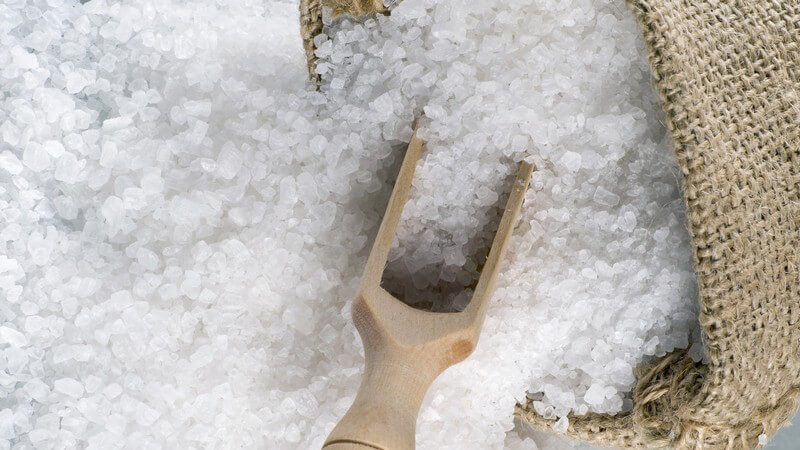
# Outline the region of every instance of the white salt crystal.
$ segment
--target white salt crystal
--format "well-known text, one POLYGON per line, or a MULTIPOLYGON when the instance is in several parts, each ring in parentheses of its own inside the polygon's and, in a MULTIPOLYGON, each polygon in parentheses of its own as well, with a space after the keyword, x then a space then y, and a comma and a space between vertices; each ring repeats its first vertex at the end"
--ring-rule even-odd
POLYGON ((127 210, 141 210, 147 206, 147 198, 146 194, 143 189, 133 187, 129 187, 124 190, 122 199, 123 199, 124 208, 127 210))
POLYGON ((30 53, 21 47, 15 44, 10 50, 12 58, 12 65, 20 69, 34 69, 40 66, 39 65, 35 54, 30 53))
POLYGON ((81 73, 76 71, 74 71, 67 74, 65 78, 66 80, 66 89, 68 93, 72 94, 76 94, 85 88, 89 84, 89 80, 81 73))
POLYGON ((138 402, 136 410, 135 416, 137 424, 147 427, 153 425, 157 421, 161 414, 159 411, 149 406, 144 403, 138 402))
POLYGON ((183 124, 186 122, 187 116, 185 109, 179 106, 173 106, 170 110, 170 117, 172 121, 179 124, 183 124))
POLYGON ((4 170, 13 175, 17 175, 21 173, 23 169, 22 163, 14 154, 7 150, 4 150, 0 155, 0 167, 4 170))
POLYGON ((221 248, 225 253, 233 257, 240 257, 249 254, 249 250, 247 248, 240 240, 236 239, 227 239, 222 243, 221 248))
POLYGON ((112 53, 106 53, 99 59, 99 66, 107 72, 113 72, 117 61, 117 57, 112 53))
POLYGON ((205 172, 209 173, 213 173, 217 170, 218 166, 217 162, 210 158, 200 158, 199 163, 200 161, 200 166, 205 172))
POLYGON ((301 438, 301 432, 296 424, 290 424, 285 432, 286 440, 290 443, 295 444, 300 442, 301 438))
MULTIPOLYGON (((7 440, 13 439, 16 435, 14 428, 14 417, 13 410, 9 408, 5 408, 0 411, 0 438, 7 440)), ((6 447, 10 449, 10 446, 6 447)))
POLYGON ((759 446, 766 446, 768 442, 768 437, 764 434, 763 433, 758 436, 758 442, 759 446))
POLYGON ((191 252, 193 259, 199 262, 203 262, 209 258, 213 252, 206 242, 201 240, 196 243, 192 248, 191 252))
POLYGON ((626 211, 619 219, 618 223, 620 228, 624 231, 628 232, 632 232, 635 228, 637 224, 636 214, 631 211, 626 211))
POLYGON ((113 196, 109 196, 103 203, 101 209, 101 213, 103 217, 112 229, 118 229, 121 224, 121 222, 125 215, 124 203, 119 197, 113 196))
POLYGON ((552 429, 557 433, 566 433, 567 430, 569 426, 569 421, 567 417, 568 416, 562 416, 552 425, 552 429))
POLYGON ((296 184, 294 178, 290 176, 286 176, 281 179, 280 184, 280 203, 287 205, 292 205, 296 203, 298 199, 297 194, 296 184))
POLYGON ((39 378, 35 378, 26 382, 23 388, 27 394, 31 396, 35 400, 41 403, 45 403, 47 399, 50 392, 50 387, 39 378))
POLYGON ((582 159, 581 155, 575 152, 568 151, 563 154, 560 160, 561 164, 565 166, 569 171, 574 172, 578 171, 581 167, 581 163, 582 159))
POLYGON ((196 299, 199 295, 202 288, 202 281, 198 272, 188 271, 183 282, 181 283, 180 288, 181 292, 188 297, 192 299, 196 299))
POLYGON ((102 125, 102 129, 107 132, 112 132, 121 130, 131 125, 132 121, 131 117, 114 117, 105 120, 102 125))
POLYGON ((600 405, 605 399, 605 388, 601 385, 597 383, 593 383, 586 392, 584 396, 584 400, 588 403, 592 405, 600 405))
POLYGON ((0 255, 0 274, 18 273, 18 275, 14 277, 15 279, 20 278, 25 275, 21 265, 16 259, 10 258, 4 255, 0 255))
POLYGON ((130 22, 126 21, 122 21, 121 23, 117 24, 113 27, 113 34, 114 38, 121 43, 125 43, 131 38, 132 34, 132 27, 130 22))
POLYGON ((589 279, 593 280, 598 278, 597 272, 591 268, 586 267, 588 268, 585 268, 581 269, 581 276, 587 279, 589 279))
POLYGON ((336 211, 337 209, 335 204, 329 201, 328 201, 320 205, 316 205, 312 207, 311 212, 312 216, 318 219, 320 228, 326 228, 332 225, 336 218, 336 211))
POLYGON ((232 143, 224 145, 216 161, 218 166, 217 172, 219 176, 225 179, 232 179, 239 171, 243 164, 243 159, 232 143))
POLYGON ((65 153, 56 160, 55 167, 54 177, 56 180, 65 182, 69 184, 75 184, 79 179, 80 172, 85 164, 78 161, 77 157, 71 153, 65 153))
POLYGON ((34 429, 28 432, 28 437, 30 440, 37 448, 46 446, 46 441, 54 437, 55 437, 55 433, 48 429, 34 429))
POLYGON ((59 142, 54 140, 46 140, 42 145, 45 150, 51 157, 55 158, 59 157, 65 153, 65 149, 63 145, 59 142))
POLYGON ((103 390, 103 395, 110 399, 114 399, 122 393, 122 388, 119 384, 113 383, 106 386, 103 390))
POLYGON ((136 258, 138 263, 142 265, 145 269, 153 271, 158 268, 160 262, 158 256, 152 251, 144 247, 140 247, 136 253, 136 258))
POLYGON ((150 194, 159 193, 163 189, 164 183, 162 178, 157 171, 153 171, 145 174, 141 179, 141 186, 144 192, 150 194))
POLYGON ((657 230, 653 233, 653 239, 658 242, 664 242, 669 234, 670 234, 669 229, 665 227, 666 228, 661 228, 657 230))
POLYGON ((184 109, 187 114, 197 117, 207 117, 211 114, 212 110, 212 103, 209 101, 188 101, 183 104, 184 109))
POLYGON ((187 139, 190 143, 195 144, 200 144, 205 137, 209 127, 207 123, 201 120, 195 120, 190 130, 187 135, 187 139))
POLYGON ((43 147, 39 144, 34 142, 29 142, 24 151, 22 160, 25 165, 26 166, 35 172, 40 172, 50 167, 51 163, 50 157, 43 147))
POLYGON ((596 203, 606 206, 615 206, 619 203, 620 197, 612 192, 609 191, 602 186, 598 186, 595 191, 593 199, 596 203))
POLYGON ((0 327, 0 343, 6 344, 17 348, 26 346, 28 344, 28 340, 26 336, 17 330, 5 325, 0 327))
POLYGON ((384 120, 392 116, 394 112, 394 107, 392 99, 390 93, 385 93, 376 98, 370 105, 371 108, 378 113, 379 117, 383 118, 384 120))
POLYGON ((37 265, 42 266, 50 262, 50 257, 53 251, 54 244, 53 239, 46 239, 39 231, 35 231, 28 237, 28 253, 30 254, 32 262, 37 265))
POLYGON ((74 201, 71 197, 61 196, 55 198, 54 205, 59 215, 63 218, 67 220, 71 220, 76 218, 78 211, 74 201))
POLYGON ((110 168, 114 166, 116 162, 118 154, 119 154, 118 147, 113 141, 105 141, 102 146, 102 150, 99 162, 102 167, 110 168))
POLYGON ((313 176, 307 173, 300 173, 297 178, 297 185, 299 198, 305 203, 309 205, 313 205, 317 202, 319 198, 317 190, 317 184, 313 176))
POLYGON ((194 47, 191 39, 181 35, 177 37, 174 44, 174 48, 175 56, 179 59, 187 59, 191 57, 194 53, 194 47))
POLYGON ((54 385, 54 391, 74 398, 80 398, 84 392, 84 388, 82 384, 76 380, 72 378, 63 378, 55 380, 54 385))
POLYGON ((292 304, 287 307, 282 316, 282 321, 302 334, 307 335, 311 333, 314 329, 313 316, 313 311, 309 306, 302 304, 292 304))

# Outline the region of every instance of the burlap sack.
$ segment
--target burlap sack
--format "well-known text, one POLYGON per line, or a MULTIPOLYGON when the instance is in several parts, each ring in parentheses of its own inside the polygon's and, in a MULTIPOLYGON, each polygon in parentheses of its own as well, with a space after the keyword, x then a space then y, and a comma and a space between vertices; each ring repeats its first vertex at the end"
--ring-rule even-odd
MULTIPOLYGON (((751 448, 758 445, 758 435, 772 436, 796 410, 800 396, 800 92, 800 4, 799 0, 628 0, 629 6, 638 18, 648 47, 652 73, 663 104, 676 155, 684 175, 683 190, 694 249, 700 295, 700 317, 709 364, 695 363, 681 350, 638 368, 633 411, 615 416, 596 414, 570 417, 569 435, 598 445, 647 448, 751 448)), ((320 0, 304 0, 301 9, 301 24, 310 64, 313 69, 313 37, 321 31, 320 0)), ((534 426, 549 430, 549 421, 536 414, 530 404, 519 404, 515 413, 534 426)), ((356 17, 371 9, 351 10, 356 17)))

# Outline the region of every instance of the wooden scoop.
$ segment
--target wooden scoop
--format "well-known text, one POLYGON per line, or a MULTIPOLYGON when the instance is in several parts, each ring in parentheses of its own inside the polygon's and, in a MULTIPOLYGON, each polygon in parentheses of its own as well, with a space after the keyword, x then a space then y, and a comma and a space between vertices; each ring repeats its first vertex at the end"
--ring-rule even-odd
POLYGON ((414 173, 424 142, 418 137, 415 129, 364 272, 359 291, 352 307, 353 320, 364 344, 366 365, 359 390, 353 404, 328 437, 323 447, 327 450, 366 449, 399 450, 414 448, 417 416, 426 391, 436 377, 448 367, 465 359, 475 348, 495 284, 497 274, 524 198, 533 168, 528 162, 521 163, 491 248, 471 300, 464 311, 452 313, 435 313, 412 308, 393 296, 380 285, 397 226, 409 194, 414 173))

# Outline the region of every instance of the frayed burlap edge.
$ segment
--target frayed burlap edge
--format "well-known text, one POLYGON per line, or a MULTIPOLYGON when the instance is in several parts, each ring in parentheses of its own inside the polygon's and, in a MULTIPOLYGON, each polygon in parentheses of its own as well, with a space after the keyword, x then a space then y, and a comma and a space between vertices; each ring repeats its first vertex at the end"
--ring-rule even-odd
MULTIPOLYGON (((566 435, 598 446, 618 448, 645 448, 649 449, 666 448, 717 448, 736 449, 757 447, 759 434, 773 435, 788 419, 796 411, 800 397, 800 389, 793 389, 786 393, 775 406, 762 409, 750 421, 740 424, 713 424, 680 420, 677 410, 690 406, 692 396, 699 388, 707 367, 692 360, 684 350, 678 350, 654 361, 641 366, 636 370, 637 384, 633 393, 634 407, 632 412, 615 416, 592 413, 582 416, 570 416, 570 423, 566 435)), ((535 428, 545 431, 552 431, 553 420, 544 418, 535 411, 531 403, 516 405, 515 415, 535 428)))
POLYGON ((317 76, 315 72, 315 58, 314 54, 315 48, 314 38, 321 33, 323 28, 322 13, 322 0, 301 0, 299 5, 300 15, 300 27, 301 37, 306 57, 308 73, 312 80, 316 80, 317 76))
MULTIPOLYGON (((567 435, 599 446, 624 448, 745 449, 759 446, 759 435, 772 436, 796 412, 800 398, 797 371, 797 319, 793 317, 773 317, 773 342, 766 342, 762 332, 781 301, 787 316, 797 315, 791 304, 797 287, 785 287, 796 281, 797 257, 797 207, 797 170, 789 170, 768 180, 767 195, 763 213, 782 217, 766 236, 790 235, 781 250, 786 256, 752 263, 765 265, 757 269, 742 267, 737 268, 758 280, 763 291, 780 291, 767 313, 756 299, 750 304, 707 305, 701 282, 701 319, 711 365, 696 363, 681 349, 637 368, 632 412, 616 416, 593 414, 571 417, 567 435), (749 351, 734 351, 715 342, 721 326, 748 328, 731 340, 749 339, 749 351), (746 412, 712 413, 742 405, 752 405, 746 412), (753 308, 749 323, 741 323, 740 312, 753 308), (733 387, 727 385, 737 371, 746 372, 733 387), (785 356, 776 361, 771 353, 785 356), (774 191, 774 185, 787 185, 774 191)), ((730 84, 742 85, 740 103, 751 97, 774 97, 757 83, 778 73, 790 81, 786 100, 773 112, 786 114, 777 119, 753 109, 734 113, 757 116, 749 122, 766 130, 726 130, 729 139, 746 141, 750 136, 760 135, 751 146, 736 142, 756 154, 725 159, 739 171, 744 163, 757 165, 779 153, 784 162, 797 162, 790 147, 797 136, 791 131, 798 121, 791 113, 797 85, 798 37, 790 32, 800 24, 797 6, 766 1, 753 3, 675 0, 625 0, 637 18, 648 46, 649 60, 680 166, 685 174, 684 198, 691 216, 690 231, 695 242, 695 260, 704 265, 705 275, 748 264, 726 260, 708 242, 709 230, 703 229, 705 221, 724 221, 722 207, 715 211, 702 208, 693 211, 700 196, 730 196, 723 186, 715 187, 711 179, 698 181, 707 162, 697 149, 703 140, 713 148, 721 137, 702 123, 703 117, 690 116, 685 106, 704 111, 713 100, 694 98, 688 103, 681 88, 686 79, 683 68, 664 63, 674 49, 668 39, 694 38, 698 47, 704 45, 703 27, 714 29, 703 20, 737 21, 740 27, 757 36, 756 25, 771 29, 780 38, 786 33, 785 42, 775 43, 768 41, 722 42, 734 46, 731 52, 756 69, 730 73, 724 72, 727 56, 716 43, 699 55, 713 60, 730 84), (680 8, 700 10, 666 19, 663 15, 680 8), (681 27, 681 33, 669 34, 671 26, 681 27), (750 46, 741 50, 736 45, 750 46)), ((553 422, 536 413, 529 399, 526 404, 518 404, 514 414, 536 428, 549 431, 553 422)), ((750 229, 735 245, 746 245, 762 236, 750 229)), ((698 77, 690 80, 701 84, 712 81, 698 77)), ((719 297, 717 286, 707 297, 719 297)), ((754 175, 752 183, 760 182, 754 175)))

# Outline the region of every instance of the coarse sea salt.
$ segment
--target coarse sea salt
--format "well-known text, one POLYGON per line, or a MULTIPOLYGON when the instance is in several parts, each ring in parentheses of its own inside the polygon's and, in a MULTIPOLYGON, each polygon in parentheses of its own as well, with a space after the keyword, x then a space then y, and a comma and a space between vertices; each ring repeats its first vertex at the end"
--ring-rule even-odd
POLYGON ((678 176, 636 25, 621 0, 514 0, 508 1, 402 0, 388 15, 357 22, 343 17, 329 22, 317 40, 321 89, 308 84, 295 3, 202 0, 149 2, 32 0, 0 4, 0 92, 0 270, 1 320, 0 447, 69 448, 318 448, 354 398, 364 360, 360 344, 348 310, 416 118, 425 113, 419 134, 427 141, 387 270, 387 281, 407 299, 443 311, 465 308, 518 162, 525 159, 538 165, 474 356, 444 373, 431 389, 420 414, 417 437, 419 448, 536 448, 532 440, 512 432, 513 405, 529 394, 538 410, 564 431, 568 413, 619 412, 629 408, 634 366, 645 359, 685 345, 696 328, 696 288, 678 176))

